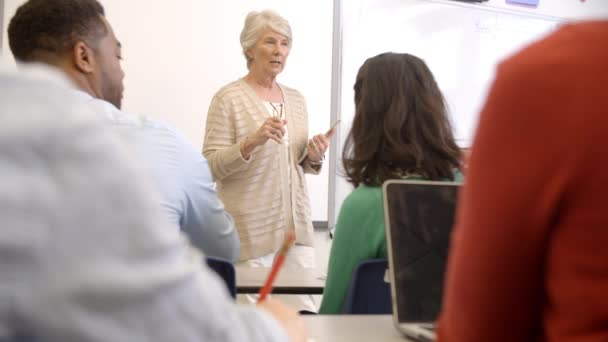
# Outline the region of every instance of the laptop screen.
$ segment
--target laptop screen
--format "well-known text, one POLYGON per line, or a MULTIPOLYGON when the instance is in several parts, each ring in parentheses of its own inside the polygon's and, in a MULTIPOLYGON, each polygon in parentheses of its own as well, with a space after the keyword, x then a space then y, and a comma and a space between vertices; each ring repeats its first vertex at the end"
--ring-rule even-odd
POLYGON ((444 276, 451 230, 453 226, 459 183, 396 180, 386 182, 383 188, 384 206, 393 302, 393 311, 400 323, 413 322, 434 322, 439 314, 441 307, 444 276))

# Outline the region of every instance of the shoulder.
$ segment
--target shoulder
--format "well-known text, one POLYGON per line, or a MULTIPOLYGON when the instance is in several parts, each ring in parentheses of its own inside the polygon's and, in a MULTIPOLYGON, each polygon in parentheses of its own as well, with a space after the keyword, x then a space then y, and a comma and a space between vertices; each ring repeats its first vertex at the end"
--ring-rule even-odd
POLYGON ((299 91, 294 88, 280 84, 280 86, 285 96, 292 100, 304 101, 304 97, 299 91))
POLYGON ((361 184, 359 187, 349 194, 342 204, 336 226, 334 239, 337 241, 348 241, 349 244, 356 240, 361 241, 369 248, 376 246, 375 237, 383 235, 384 213, 382 201, 381 187, 369 187, 361 184))
POLYGON ((289 95, 294 96, 298 96, 302 97, 301 93, 297 90, 296 89, 285 85, 281 83, 279 83, 280 86, 283 91, 284 92, 289 95))
POLYGON ((192 160, 197 161, 202 157, 183 135, 177 131, 174 127, 166 122, 145 116, 131 114, 117 110, 108 113, 112 126, 121 132, 125 138, 135 144, 143 153, 148 154, 152 153, 158 156, 164 156, 169 159, 174 160, 181 160, 180 165, 185 167, 184 162, 192 160))
POLYGON ((143 115, 139 115, 126 112, 119 109, 107 101, 91 97, 89 105, 93 110, 104 118, 109 120, 114 126, 129 126, 135 128, 145 128, 152 129, 167 130, 168 126, 163 122, 143 115))
POLYGON ((360 214, 365 215, 368 213, 370 208, 379 207, 381 208, 382 204, 382 192, 381 187, 372 187, 364 185, 360 185, 348 195, 342 204, 341 211, 348 212, 350 216, 352 214, 356 215, 360 214))
POLYGON ((236 96, 241 97, 244 92, 243 85, 243 81, 240 79, 231 82, 221 87, 214 95, 214 99, 229 99, 236 96))
POLYGON ((159 153, 166 154, 172 154, 172 158, 179 160, 178 164, 181 167, 185 167, 194 162, 199 162, 205 159, 204 158, 187 139, 187 138, 170 124, 163 122, 147 118, 141 122, 140 127, 144 136, 145 134, 145 140, 149 142, 150 145, 156 145, 159 149, 159 153))
POLYGON ((287 105, 293 113, 296 113, 295 118, 299 118, 307 121, 307 117, 308 113, 307 112, 306 103, 305 99, 301 93, 295 89, 280 84, 287 105))
POLYGON ((128 113, 118 110, 110 113, 110 119, 115 126, 131 127, 133 129, 148 133, 154 135, 161 135, 171 139, 178 139, 178 134, 176 129, 169 124, 163 121, 151 118, 147 116, 128 113))

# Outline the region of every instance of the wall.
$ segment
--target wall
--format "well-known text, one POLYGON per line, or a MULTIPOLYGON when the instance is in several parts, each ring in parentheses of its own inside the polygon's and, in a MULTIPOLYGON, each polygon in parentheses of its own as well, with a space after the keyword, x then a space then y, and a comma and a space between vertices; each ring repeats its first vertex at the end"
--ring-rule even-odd
MULTIPOLYGON (((4 0, 0 0, 0 28, 4 28, 4 0)), ((2 57, 3 45, 4 38, 4 34, 0 33, 0 58, 2 57)))
MULTIPOLYGON (((222 1, 200 0, 178 0, 174 1, 148 0, 102 0, 107 16, 123 46, 124 67, 126 75, 123 105, 125 111, 146 115, 167 121, 182 131, 196 147, 202 146, 207 109, 212 96, 221 86, 246 74, 245 60, 241 54, 239 36, 246 13, 252 10, 273 9, 290 21, 294 37, 293 48, 284 72, 279 77, 279 82, 298 89, 306 97, 309 114, 310 135, 325 132, 330 124, 330 104, 332 37, 332 2, 327 0, 226 0, 222 1)), ((326 167, 321 176, 307 176, 314 220, 327 220, 328 176, 326 167)), ((6 17, 10 18, 22 0, 6 0, 6 17)), ((11 54, 5 49, 5 55, 11 54)))
POLYGON ((0 21, 2 30, 1 34, 2 38, 0 38, 1 45, 0 48, 0 54, 5 62, 8 64, 14 64, 9 48, 8 44, 7 33, 7 27, 11 17, 14 13, 16 8, 19 4, 23 2, 22 0, 0 0, 0 21))

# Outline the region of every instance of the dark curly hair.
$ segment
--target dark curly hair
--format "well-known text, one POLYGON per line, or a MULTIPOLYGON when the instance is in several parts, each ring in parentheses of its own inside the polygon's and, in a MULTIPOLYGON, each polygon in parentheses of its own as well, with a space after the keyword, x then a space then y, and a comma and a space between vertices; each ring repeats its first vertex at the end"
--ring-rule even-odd
POLYGON ((41 56, 49 55, 60 56, 70 50, 79 41, 83 41, 89 44, 94 44, 108 33, 102 19, 105 15, 103 6, 97 0, 29 0, 18 8, 8 27, 8 36, 10 48, 14 56, 18 61, 25 62, 37 61, 41 56))
POLYGON ((359 70, 354 88, 355 94, 355 117, 343 150, 342 159, 345 174, 348 181, 356 187, 360 184, 379 186, 388 179, 402 178, 405 174, 416 174, 430 180, 454 179, 454 171, 460 167, 461 152, 454 139, 444 98, 431 72, 423 60, 410 54, 384 53, 368 59, 359 70))

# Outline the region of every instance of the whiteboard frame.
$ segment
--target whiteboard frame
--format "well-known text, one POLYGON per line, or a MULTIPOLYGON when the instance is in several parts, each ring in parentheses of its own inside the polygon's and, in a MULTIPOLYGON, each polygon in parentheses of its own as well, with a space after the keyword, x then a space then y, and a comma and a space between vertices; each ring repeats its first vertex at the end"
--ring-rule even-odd
MULTIPOLYGON (((341 95, 342 87, 342 28, 342 0, 333 0, 333 32, 331 92, 331 123, 341 119, 341 107, 342 99, 341 95)), ((336 207, 336 178, 338 174, 340 155, 339 148, 343 130, 342 125, 337 125, 335 133, 334 143, 330 144, 330 154, 328 172, 328 210, 327 214, 328 224, 328 229, 334 229, 336 222, 336 211, 340 209, 336 207)))
POLYGON ((442 4, 459 7, 470 8, 472 9, 489 11, 495 13, 514 15, 537 19, 553 21, 563 22, 569 19, 563 18, 555 16, 546 15, 525 11, 511 9, 500 7, 493 6, 489 4, 483 3, 469 3, 450 0, 426 0, 424 1, 435 3, 442 4))

